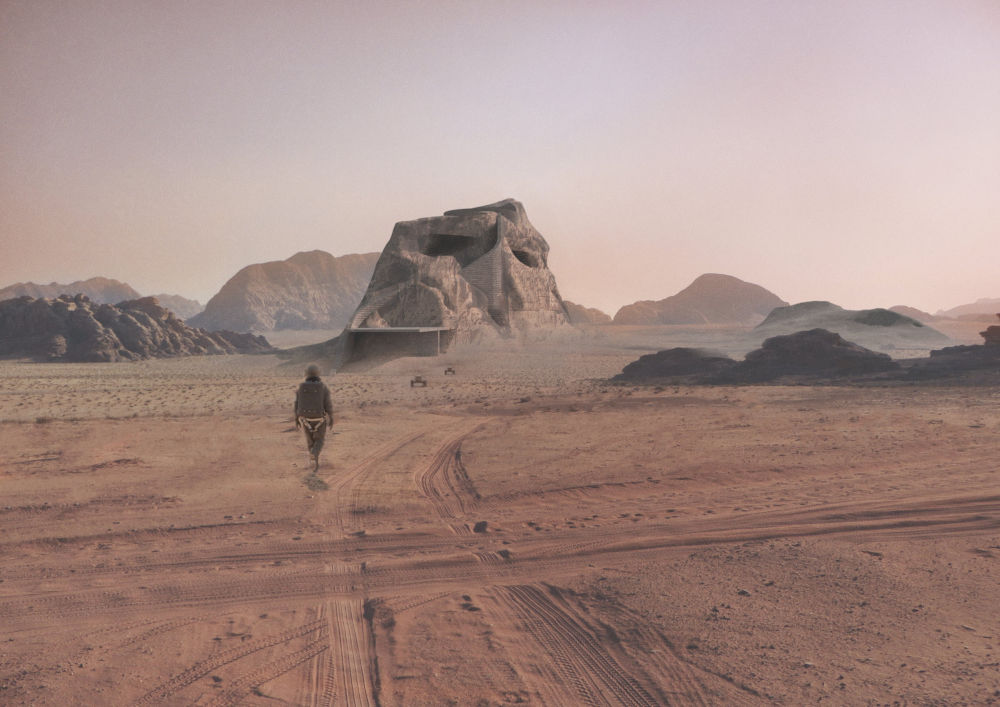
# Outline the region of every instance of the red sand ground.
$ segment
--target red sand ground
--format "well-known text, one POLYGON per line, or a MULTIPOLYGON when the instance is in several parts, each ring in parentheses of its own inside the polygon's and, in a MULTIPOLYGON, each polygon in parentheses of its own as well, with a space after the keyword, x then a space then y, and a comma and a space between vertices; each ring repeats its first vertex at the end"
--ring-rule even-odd
POLYGON ((0 365, 0 704, 340 705, 981 704, 1000 703, 1000 486, 998 476, 1000 390, 993 388, 641 388, 608 386, 595 378, 617 371, 633 354, 547 362, 523 356, 500 371, 462 360, 402 361, 374 373, 330 377, 338 404, 337 427, 318 475, 309 475, 303 443, 289 421, 289 403, 299 376, 273 370, 273 360, 242 358, 102 366, 0 365), (428 375, 428 389, 408 387, 411 373, 428 375))

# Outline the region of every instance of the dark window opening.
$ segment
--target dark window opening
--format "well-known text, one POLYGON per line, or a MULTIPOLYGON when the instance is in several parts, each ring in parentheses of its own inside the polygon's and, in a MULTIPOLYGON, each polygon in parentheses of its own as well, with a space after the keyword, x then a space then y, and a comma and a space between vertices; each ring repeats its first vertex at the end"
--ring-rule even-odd
POLYGON ((422 250, 423 255, 434 256, 444 256, 455 255, 465 250, 476 243, 476 239, 472 237, 468 236, 448 234, 429 234, 426 244, 422 250))
POLYGON ((540 264, 533 254, 520 250, 512 250, 513 254, 519 261, 528 266, 534 268, 540 267, 540 264))

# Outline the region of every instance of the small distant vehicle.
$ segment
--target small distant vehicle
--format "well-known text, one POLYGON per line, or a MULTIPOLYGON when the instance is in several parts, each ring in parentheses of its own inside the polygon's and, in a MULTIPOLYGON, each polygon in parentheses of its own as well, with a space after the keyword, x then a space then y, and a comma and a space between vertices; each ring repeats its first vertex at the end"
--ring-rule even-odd
POLYGON ((427 381, 423 376, 417 375, 412 378, 410 382, 411 388, 417 386, 427 387, 427 381))
POLYGON ((444 375, 456 375, 456 370, 452 367, 447 367, 444 372, 444 375))

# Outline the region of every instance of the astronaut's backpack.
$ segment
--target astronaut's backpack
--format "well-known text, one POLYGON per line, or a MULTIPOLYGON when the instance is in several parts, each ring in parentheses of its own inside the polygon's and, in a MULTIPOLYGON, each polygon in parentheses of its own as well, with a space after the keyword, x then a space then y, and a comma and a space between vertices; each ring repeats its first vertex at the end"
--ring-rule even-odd
POLYGON ((322 418, 325 414, 324 406, 325 390, 325 384, 318 380, 307 380, 300 384, 297 395, 297 414, 302 417, 313 418, 322 418))

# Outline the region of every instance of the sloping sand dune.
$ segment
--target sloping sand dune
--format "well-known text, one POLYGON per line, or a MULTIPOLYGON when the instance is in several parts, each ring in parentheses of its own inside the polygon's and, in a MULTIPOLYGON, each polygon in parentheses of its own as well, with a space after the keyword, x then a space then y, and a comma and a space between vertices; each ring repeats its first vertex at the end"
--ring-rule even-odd
POLYGON ((418 705, 893 704, 986 704, 1000 700, 998 581, 1000 577, 1000 491, 996 482, 1000 391, 994 388, 616 387, 602 381, 637 354, 609 348, 582 355, 567 348, 556 355, 533 351, 400 360, 372 372, 328 377, 338 405, 336 430, 315 476, 288 413, 299 372, 284 372, 271 357, 226 357, 113 365, 0 364, 0 704, 418 705), (428 377, 428 388, 409 387, 415 373, 428 377))

